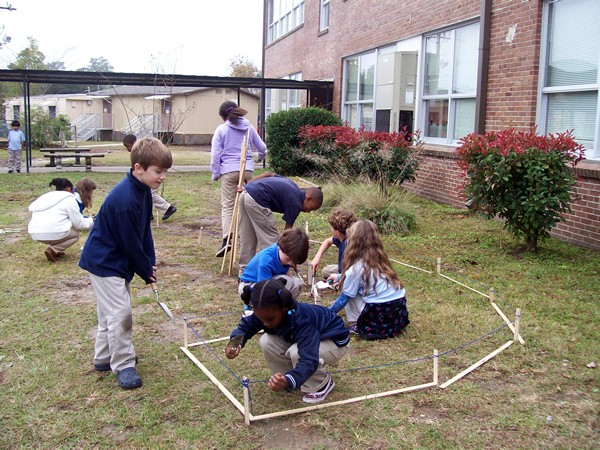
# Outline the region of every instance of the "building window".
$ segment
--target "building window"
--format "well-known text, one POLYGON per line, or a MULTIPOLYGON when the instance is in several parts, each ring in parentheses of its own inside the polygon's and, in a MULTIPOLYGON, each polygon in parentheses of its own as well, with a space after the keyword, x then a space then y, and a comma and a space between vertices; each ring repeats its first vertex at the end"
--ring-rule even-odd
MULTIPOLYGON (((295 108, 299 108, 302 106, 301 97, 303 90, 293 89, 266 89, 265 112, 265 117, 267 117, 272 113, 289 110, 295 108)), ((302 72, 296 73, 281 78, 302 81, 302 72)))
POLYGON ((324 31, 328 29, 329 27, 329 18, 330 4, 330 0, 321 0, 320 3, 321 3, 320 10, 320 26, 319 30, 324 31))
POLYGON ((50 106, 48 107, 49 117, 52 118, 56 118, 56 106, 50 106))
POLYGON ((423 104, 423 114, 419 125, 423 132, 425 142, 442 143, 454 143, 462 137, 474 131, 475 121, 475 105, 477 81, 478 48, 479 36, 479 24, 475 23, 463 27, 425 36, 424 43, 424 75, 422 100, 423 104))
POLYGON ((13 105, 13 120, 20 120, 20 105, 13 105))
MULTIPOLYGON (((297 89, 290 89, 286 91, 287 103, 287 109, 297 108, 301 107, 301 91, 297 89)), ((302 73, 296 73, 283 78, 293 80, 302 81, 302 73)))
POLYGON ((376 52, 370 52, 370 53, 348 58, 344 62, 343 119, 352 127, 357 128, 364 126, 365 130, 373 130, 374 121, 374 90, 376 59, 376 52))
POLYGON ((585 146, 587 159, 600 159, 599 75, 598 68, 600 61, 600 29, 597 25, 600 21, 600 9, 596 0, 563 0, 558 2, 548 0, 544 5, 544 25, 542 39, 539 106, 538 111, 538 128, 541 133, 556 133, 572 130, 576 141, 585 146))
POLYGON ((303 24, 304 22, 304 0, 268 0, 268 43, 272 42, 303 24))

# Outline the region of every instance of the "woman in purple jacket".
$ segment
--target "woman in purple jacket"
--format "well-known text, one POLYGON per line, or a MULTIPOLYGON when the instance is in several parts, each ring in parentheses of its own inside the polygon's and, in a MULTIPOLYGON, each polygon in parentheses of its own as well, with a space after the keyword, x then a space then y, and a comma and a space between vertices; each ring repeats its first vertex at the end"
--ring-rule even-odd
POLYGON ((232 217, 234 204, 240 175, 241 148, 244 137, 249 135, 248 150, 246 154, 246 164, 243 176, 244 183, 253 177, 254 164, 252 156, 252 149, 257 151, 259 160, 264 160, 266 152, 266 146, 251 123, 244 117, 248 112, 241 108, 233 101, 226 101, 219 107, 219 114, 224 122, 216 128, 211 145, 211 169, 213 181, 221 180, 222 231, 223 241, 215 256, 223 257, 230 248, 227 243, 232 217))

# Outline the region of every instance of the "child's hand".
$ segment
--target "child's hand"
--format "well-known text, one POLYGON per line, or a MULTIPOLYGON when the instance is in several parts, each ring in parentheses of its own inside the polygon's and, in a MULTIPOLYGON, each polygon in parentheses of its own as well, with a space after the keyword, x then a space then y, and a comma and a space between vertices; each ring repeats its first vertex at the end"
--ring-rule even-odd
POLYGON ((272 391, 278 392, 282 390, 286 389, 290 386, 287 380, 284 375, 280 373, 275 373, 277 374, 272 375, 269 381, 268 386, 272 391))
POLYGON ((316 274, 320 261, 321 260, 314 258, 310 263, 311 269, 313 274, 316 274))
POLYGON ((234 349, 229 347, 226 347, 224 350, 225 354, 228 359, 232 359, 238 356, 240 352, 241 348, 239 346, 234 349))

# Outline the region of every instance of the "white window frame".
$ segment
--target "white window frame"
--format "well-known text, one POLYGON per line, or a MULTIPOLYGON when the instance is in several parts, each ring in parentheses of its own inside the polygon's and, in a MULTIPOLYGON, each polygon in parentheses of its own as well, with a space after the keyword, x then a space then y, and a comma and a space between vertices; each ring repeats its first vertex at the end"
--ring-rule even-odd
MULTIPOLYGON (((458 145, 458 140, 464 136, 453 136, 456 123, 456 113, 457 101, 463 99, 472 99, 476 102, 476 87, 472 92, 462 93, 453 93, 456 58, 455 60, 456 42, 456 30, 476 24, 481 27, 480 22, 469 22, 450 28, 441 30, 423 35, 420 60, 420 79, 422 80, 420 90, 420 111, 417 122, 417 128, 423 131, 421 137, 424 142, 428 143, 444 145, 458 145), (426 54, 427 38, 441 34, 450 32, 452 41, 451 56, 451 66, 448 71, 450 75, 448 94, 426 94, 426 73, 427 67, 426 54), (446 125, 447 137, 436 137, 426 136, 426 129, 428 125, 427 108, 428 101, 434 100, 448 100, 448 120, 446 125)), ((475 118, 473 118, 473 132, 475 128, 475 118)))
MULTIPOLYGON (((540 59, 540 70, 538 86, 538 99, 536 119, 537 127, 540 134, 548 134, 547 114, 549 98, 551 94, 587 92, 596 92, 597 96, 596 119, 595 117, 596 128, 593 136, 594 140, 593 149, 586 148, 585 156, 587 159, 600 160, 600 69, 598 72, 596 83, 590 84, 550 87, 546 87, 549 30, 550 6, 557 0, 545 0, 543 5, 542 20, 542 29, 540 59)), ((581 30, 583 36, 586 30, 581 30)), ((600 64, 600 50, 599 52, 599 66, 600 64)), ((575 131, 575 138, 577 138, 575 131)))
POLYGON ((304 6, 305 0, 268 0, 267 6, 268 10, 267 18, 268 22, 267 39, 267 43, 270 43, 289 33, 304 24, 304 6))
POLYGON ((329 26, 330 3, 330 0, 320 0, 320 24, 319 31, 322 32, 328 30, 329 26))
POLYGON ((356 105, 357 117, 357 128, 365 124, 363 117, 364 105, 371 105, 372 111, 372 120, 370 128, 364 128, 367 130, 374 130, 376 121, 376 107, 375 102, 377 82, 376 78, 377 68, 377 56, 378 52, 375 48, 374 50, 347 57, 343 59, 343 76, 342 99, 342 120, 348 122, 350 126, 354 126, 347 120, 348 108, 356 105), (368 99, 360 99, 360 82, 359 84, 361 69, 361 57, 365 56, 373 54, 375 58, 375 66, 372 97, 368 99), (357 91, 355 100, 347 100, 346 96, 348 79, 347 68, 347 63, 350 59, 358 59, 357 80, 357 91))

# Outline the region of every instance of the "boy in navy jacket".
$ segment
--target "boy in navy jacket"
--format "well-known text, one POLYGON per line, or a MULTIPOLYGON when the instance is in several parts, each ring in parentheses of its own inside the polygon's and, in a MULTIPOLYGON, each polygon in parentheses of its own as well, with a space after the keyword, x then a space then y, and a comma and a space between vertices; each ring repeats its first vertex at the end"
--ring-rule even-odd
POLYGON ((156 272, 154 244, 151 231, 152 200, 151 189, 157 189, 164 180, 168 169, 172 164, 171 152, 157 138, 142 138, 136 142, 131 151, 131 169, 124 179, 116 185, 106 198, 95 219, 95 223, 83 248, 79 266, 88 272, 97 300, 98 330, 95 345, 94 366, 97 371, 112 371, 117 374, 120 387, 124 389, 133 389, 142 386, 142 381, 135 368, 136 356, 132 341, 132 312, 130 294, 130 282, 136 273, 148 284, 156 282, 157 278, 156 272))

